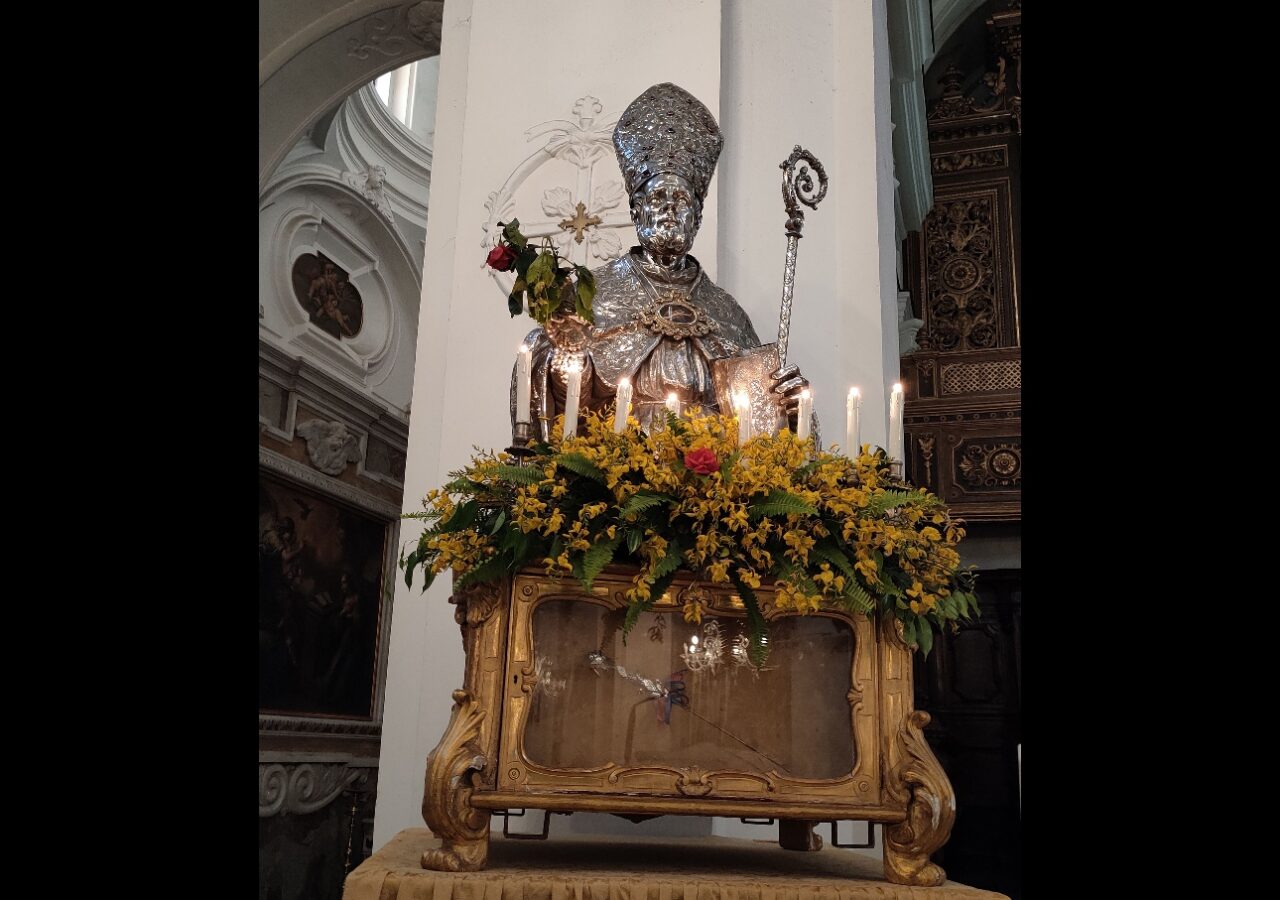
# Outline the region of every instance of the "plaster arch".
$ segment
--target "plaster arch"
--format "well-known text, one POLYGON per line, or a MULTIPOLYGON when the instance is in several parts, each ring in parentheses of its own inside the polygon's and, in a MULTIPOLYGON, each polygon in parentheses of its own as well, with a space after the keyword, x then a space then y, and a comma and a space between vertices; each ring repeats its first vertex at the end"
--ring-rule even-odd
POLYGON ((275 0, 260 5, 259 122, 259 195, 264 191, 273 172, 307 130, 354 92, 387 71, 439 53, 445 0, 428 0, 390 5, 384 0, 358 0, 346 4, 336 0, 275 0))
POLYGON ((934 46, 939 49, 944 48, 952 35, 974 12, 985 4, 986 0, 933 0, 933 18, 934 46))

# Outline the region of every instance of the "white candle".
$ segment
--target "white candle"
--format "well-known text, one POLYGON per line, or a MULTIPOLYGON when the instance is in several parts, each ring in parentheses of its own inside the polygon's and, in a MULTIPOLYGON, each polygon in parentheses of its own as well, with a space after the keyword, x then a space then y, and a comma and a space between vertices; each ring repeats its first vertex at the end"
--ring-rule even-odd
POLYGON ((681 412, 681 406, 679 398, 675 392, 669 392, 665 404, 667 409, 672 413, 678 417, 681 412))
POLYGON ((799 398, 796 437, 800 440, 807 440, 810 434, 812 412, 812 394, 808 388, 801 391, 799 398))
POLYGON ((890 404, 889 442, 888 453, 891 459, 900 461, 904 459, 903 454, 904 395, 902 383, 895 383, 892 389, 890 404))
POLYGON ((531 348, 522 343, 519 347, 516 364, 516 423, 529 423, 531 419, 530 401, 531 391, 531 348))
POLYGON ((628 378, 624 377, 619 380, 616 395, 616 404, 614 422, 614 433, 621 433, 625 430, 631 406, 632 387, 628 378))
POLYGON ((582 365, 574 359, 568 363, 565 368, 567 385, 563 438, 567 439, 576 435, 580 394, 582 365))
POLYGON ((846 455, 855 460, 860 454, 860 407, 861 401, 860 390, 856 386, 850 388, 847 399, 846 410, 847 417, 846 428, 846 455))
POLYGON ((735 392, 734 397, 734 404, 738 427, 738 444, 741 448, 750 439, 752 427, 750 405, 746 392, 735 392))

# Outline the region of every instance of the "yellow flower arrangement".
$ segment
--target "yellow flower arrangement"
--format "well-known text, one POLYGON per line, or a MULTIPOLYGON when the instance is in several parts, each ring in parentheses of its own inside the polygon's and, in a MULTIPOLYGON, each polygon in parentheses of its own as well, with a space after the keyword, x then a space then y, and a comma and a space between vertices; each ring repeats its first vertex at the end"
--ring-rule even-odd
MULTIPOLYGON (((517 467, 506 453, 479 455, 442 490, 429 492, 417 517, 436 521, 401 564, 411 585, 415 569, 422 568, 427 582, 448 568, 460 587, 499 578, 529 564, 542 564, 550 575, 575 575, 589 591, 594 578, 612 561, 639 567, 626 596, 630 603, 626 628, 665 591, 679 569, 691 570, 713 584, 732 584, 746 606, 754 663, 764 664, 766 626, 754 593, 767 579, 775 584, 775 605, 807 614, 829 604, 863 614, 878 608, 903 620, 906 639, 927 653, 932 645, 931 624, 953 624, 977 611, 970 572, 961 570, 956 546, 965 531, 934 494, 890 481, 886 456, 864 449, 857 459, 816 450, 787 430, 738 445, 735 420, 715 415, 668 418, 666 429, 644 433, 633 418, 619 435, 608 418, 591 412, 581 435, 536 446, 526 465, 517 467)), ((686 621, 699 622, 703 609, 695 599, 682 609, 686 621)))

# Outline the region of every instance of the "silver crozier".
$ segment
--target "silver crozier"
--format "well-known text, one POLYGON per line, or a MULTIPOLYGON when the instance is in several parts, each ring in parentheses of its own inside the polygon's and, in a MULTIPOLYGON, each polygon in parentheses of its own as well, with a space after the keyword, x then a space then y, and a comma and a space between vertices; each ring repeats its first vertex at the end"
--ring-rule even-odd
POLYGON ((792 153, 779 167, 783 170, 782 193, 788 217, 786 223, 787 247, 783 281, 783 290, 777 341, 745 352, 739 356, 714 360, 711 365, 718 406, 723 414, 735 409, 734 395, 745 394, 749 401, 753 434, 774 434, 785 424, 783 398, 770 389, 772 374, 786 365, 793 297, 798 243, 804 223, 802 204, 812 209, 824 198, 828 187, 828 179, 822 164, 808 151, 796 145, 792 153), (814 173, 818 176, 815 190, 814 173))

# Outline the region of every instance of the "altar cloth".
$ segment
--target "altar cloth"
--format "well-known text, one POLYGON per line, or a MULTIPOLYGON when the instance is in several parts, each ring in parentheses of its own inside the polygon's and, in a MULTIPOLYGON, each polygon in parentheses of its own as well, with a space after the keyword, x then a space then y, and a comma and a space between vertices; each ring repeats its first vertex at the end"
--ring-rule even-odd
POLYGON ((951 882, 931 888, 896 885, 884 880, 880 858, 829 846, 814 852, 786 851, 773 842, 716 837, 676 838, 570 836, 537 841, 491 838, 487 868, 481 871, 453 873, 424 870, 419 865, 423 850, 440 845, 427 828, 407 828, 348 875, 342 900, 859 900, 863 898, 913 898, 923 900, 1007 900, 1004 895, 951 882))

